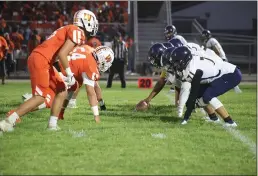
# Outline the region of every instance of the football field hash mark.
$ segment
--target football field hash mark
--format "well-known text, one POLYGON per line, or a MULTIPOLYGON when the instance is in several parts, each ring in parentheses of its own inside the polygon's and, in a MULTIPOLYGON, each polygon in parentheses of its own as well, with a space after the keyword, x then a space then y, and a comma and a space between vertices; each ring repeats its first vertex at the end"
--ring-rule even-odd
POLYGON ((163 139, 166 138, 166 135, 162 133, 152 133, 151 135, 153 136, 151 137, 163 139))

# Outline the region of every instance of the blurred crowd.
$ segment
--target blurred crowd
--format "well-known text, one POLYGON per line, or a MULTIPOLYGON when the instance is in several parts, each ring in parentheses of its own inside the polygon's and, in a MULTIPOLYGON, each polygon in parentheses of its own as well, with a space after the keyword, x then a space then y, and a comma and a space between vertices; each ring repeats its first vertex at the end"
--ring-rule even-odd
MULTIPOLYGON (((128 20, 128 1, 96 1, 98 2, 90 1, 77 2, 67 1, 53 1, 49 2, 39 1, 30 1, 24 2, 20 1, 2 1, 0 4, 0 34, 7 42, 9 46, 9 54, 8 63, 9 71, 14 71, 14 69, 26 71, 26 61, 28 56, 34 48, 45 40, 53 31, 62 26, 71 23, 75 12, 82 9, 88 9, 94 12, 96 15, 100 24, 96 39, 104 45, 112 45, 113 39, 117 32, 121 33, 121 40, 125 41, 129 51, 132 51, 132 50, 133 42, 132 36, 126 33, 126 27, 128 20)), ((132 52, 131 53, 128 59, 132 58, 132 52)), ((129 71, 133 70, 128 66, 129 71)))
POLYGON ((25 2, 21 1, 7 1, 5 2, 0 2, 0 16, 6 20, 25 21, 55 21, 60 20, 60 22, 66 21, 72 18, 74 14, 77 10, 86 9, 91 10, 97 17, 100 23, 109 23, 113 22, 122 23, 128 23, 128 11, 127 13, 128 1, 96 1, 98 2, 90 1, 75 2, 71 1, 28 1, 25 2))

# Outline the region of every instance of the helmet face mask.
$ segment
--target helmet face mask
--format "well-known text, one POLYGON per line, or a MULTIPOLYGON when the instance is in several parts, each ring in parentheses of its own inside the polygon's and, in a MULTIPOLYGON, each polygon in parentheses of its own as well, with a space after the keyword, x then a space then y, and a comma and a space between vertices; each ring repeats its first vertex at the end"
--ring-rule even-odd
POLYGON ((95 59, 97 62, 99 71, 102 72, 104 72, 108 70, 111 66, 114 59, 114 54, 111 48, 110 48, 106 46, 101 46, 97 47, 93 53, 93 55, 95 59))
POLYGON ((166 48, 162 43, 156 43, 150 47, 148 54, 148 59, 153 66, 157 68, 160 68, 161 67, 161 63, 160 60, 162 55, 166 48))
POLYGON ((174 25, 169 25, 165 27, 165 29, 164 34, 166 39, 169 40, 174 37, 177 33, 176 29, 174 25))
POLYGON ((210 38, 211 38, 211 32, 208 30, 203 30, 201 35, 201 39, 204 43, 205 42, 210 38))

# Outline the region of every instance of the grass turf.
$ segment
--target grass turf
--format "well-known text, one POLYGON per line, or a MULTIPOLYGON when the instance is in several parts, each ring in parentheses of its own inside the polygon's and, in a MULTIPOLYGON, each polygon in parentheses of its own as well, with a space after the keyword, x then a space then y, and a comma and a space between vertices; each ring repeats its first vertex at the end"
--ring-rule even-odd
MULTIPOLYGON (((115 83, 112 89, 102 89, 107 108, 107 112, 101 112, 101 124, 95 124, 87 99, 84 88, 81 89, 77 102, 79 109, 67 109, 64 121, 59 121, 60 131, 50 132, 46 130, 50 110, 44 110, 27 114, 11 133, 5 133, 0 138, 0 174, 10 174, 15 175, 34 174, 99 174, 129 174, 133 175, 148 174, 191 175, 209 174, 234 175, 256 175, 256 157, 247 144, 242 142, 229 133, 221 125, 208 123, 203 120, 200 112, 194 113, 186 126, 180 126, 181 119, 176 117, 176 109, 171 103, 172 94, 168 95, 169 86, 165 87, 163 91, 152 100, 150 110, 146 112, 133 112, 134 107, 137 102, 147 96, 150 90, 146 89, 138 89, 134 83, 129 83, 127 89, 121 89, 119 84, 115 83)), ((256 85, 241 85, 242 94, 235 94, 232 90, 219 98, 224 104, 233 118, 238 124, 237 130, 256 144, 256 85)), ((29 83, 10 83, 0 87, 0 117, 4 117, 6 112, 18 106, 21 102, 21 95, 26 92, 30 92, 29 83)))

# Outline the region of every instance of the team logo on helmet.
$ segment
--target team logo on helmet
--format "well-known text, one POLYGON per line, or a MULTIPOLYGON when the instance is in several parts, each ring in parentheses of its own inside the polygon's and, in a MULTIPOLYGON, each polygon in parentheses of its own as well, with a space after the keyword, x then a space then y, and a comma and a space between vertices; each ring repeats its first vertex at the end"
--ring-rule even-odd
POLYGON ((112 61, 111 60, 111 55, 110 54, 104 59, 108 62, 112 61))
POLYGON ((90 14, 86 14, 85 12, 84 17, 84 19, 90 21, 92 16, 90 14))

